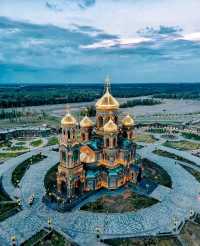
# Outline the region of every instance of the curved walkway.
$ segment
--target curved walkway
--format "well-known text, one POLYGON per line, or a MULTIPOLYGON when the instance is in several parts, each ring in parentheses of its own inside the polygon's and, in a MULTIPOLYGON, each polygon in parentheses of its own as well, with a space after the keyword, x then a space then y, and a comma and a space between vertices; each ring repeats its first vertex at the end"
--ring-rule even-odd
MULTIPOLYGON (((175 150, 161 146, 162 140, 154 144, 147 145, 138 151, 142 158, 147 158, 156 163, 166 170, 172 178, 172 190, 163 186, 159 186, 152 192, 151 196, 159 200, 160 202, 150 207, 135 212, 119 213, 94 213, 76 210, 72 212, 60 213, 47 208, 42 202, 42 197, 44 193, 44 186, 43 181, 47 170, 57 163, 59 158, 58 153, 51 151, 52 146, 45 148, 34 150, 16 158, 8 161, 0 167, 0 175, 3 175, 3 184, 6 190, 12 197, 16 194, 16 190, 12 185, 11 180, 12 172, 18 164, 32 155, 41 151, 49 157, 40 162, 31 166, 21 181, 20 197, 22 198, 23 210, 17 214, 0 223, 0 245, 7 245, 12 235, 16 235, 19 242, 22 242, 30 237, 47 225, 48 217, 52 218, 54 228, 65 233, 82 245, 90 244, 88 242, 94 242, 96 233, 98 228, 102 237, 105 238, 150 235, 155 235, 159 233, 164 233, 171 232, 174 226, 174 219, 176 216, 177 226, 182 222, 189 218, 191 209, 200 214, 200 203, 199 199, 200 187, 200 183, 189 173, 185 169, 179 165, 175 164, 175 160, 159 156, 151 153, 157 148, 171 152, 186 158, 184 152, 175 150), (32 193, 35 193, 36 199, 33 206, 29 207, 26 202, 32 193), (6 243, 3 244, 1 237, 6 243)), ((200 159, 187 153, 187 159, 192 161, 199 165, 200 159)))

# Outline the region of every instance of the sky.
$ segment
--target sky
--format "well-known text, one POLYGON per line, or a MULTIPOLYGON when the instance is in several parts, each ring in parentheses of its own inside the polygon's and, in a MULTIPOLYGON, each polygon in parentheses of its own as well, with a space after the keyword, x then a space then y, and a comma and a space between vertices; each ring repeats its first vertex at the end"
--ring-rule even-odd
POLYGON ((108 74, 112 78, 112 83, 153 83, 200 82, 200 0, 194 0, 76 0, 0 0, 0 83, 101 83, 108 74))

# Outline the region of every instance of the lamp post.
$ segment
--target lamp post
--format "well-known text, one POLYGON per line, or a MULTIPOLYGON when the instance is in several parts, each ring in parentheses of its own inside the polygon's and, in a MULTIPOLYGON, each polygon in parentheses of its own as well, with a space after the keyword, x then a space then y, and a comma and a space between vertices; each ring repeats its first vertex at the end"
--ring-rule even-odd
POLYGON ((16 236, 14 234, 12 237, 11 235, 11 240, 12 246, 16 246, 16 236))
POLYGON ((52 220, 49 216, 48 221, 48 226, 49 230, 52 230, 52 220))
POLYGON ((195 214, 194 210, 191 208, 189 214, 190 216, 188 217, 192 218, 193 218, 193 217, 195 214))
POLYGON ((96 236, 98 240, 100 237, 100 228, 98 227, 96 227, 96 236))

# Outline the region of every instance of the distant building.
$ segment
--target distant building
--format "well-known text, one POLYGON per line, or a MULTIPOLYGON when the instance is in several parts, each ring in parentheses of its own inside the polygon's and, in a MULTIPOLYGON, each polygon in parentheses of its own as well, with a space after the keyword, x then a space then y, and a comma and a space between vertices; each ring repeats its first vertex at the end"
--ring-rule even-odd
POLYGON ((133 182, 137 181, 138 170, 134 166, 136 151, 136 145, 133 141, 134 133, 134 120, 130 115, 126 115, 120 123, 118 114, 119 104, 117 100, 111 95, 109 78, 106 81, 104 95, 96 102, 96 124, 87 116, 86 116, 78 123, 74 116, 68 111, 67 113, 61 121, 61 126, 62 130, 60 138, 60 162, 57 173, 57 189, 59 193, 66 194, 66 198, 70 200, 70 201, 79 197, 86 192, 89 191, 99 190, 100 188, 115 189, 124 185, 129 181, 133 182))
POLYGON ((6 129, 0 129, 0 141, 3 141, 8 140, 13 138, 22 137, 45 137, 49 136, 52 132, 52 130, 51 128, 43 127, 18 127, 20 128, 6 129))

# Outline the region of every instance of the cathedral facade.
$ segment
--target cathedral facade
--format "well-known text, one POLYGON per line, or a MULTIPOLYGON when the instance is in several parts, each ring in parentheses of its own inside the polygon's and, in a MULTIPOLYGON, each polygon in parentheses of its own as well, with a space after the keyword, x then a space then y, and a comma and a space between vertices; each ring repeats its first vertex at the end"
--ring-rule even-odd
POLYGON ((86 116, 78 123, 75 117, 69 112, 68 112, 61 121, 61 132, 59 149, 60 155, 60 162, 57 173, 57 191, 60 193, 66 193, 67 199, 71 200, 75 199, 86 192, 91 191, 98 190, 102 188, 111 189, 116 189, 124 185, 128 182, 135 182, 137 178, 138 172, 134 167, 136 150, 136 145, 133 140, 134 138, 134 120, 130 115, 126 115, 120 122, 119 117, 119 103, 111 94, 109 81, 107 78, 103 96, 96 102, 96 124, 87 116, 86 116))

